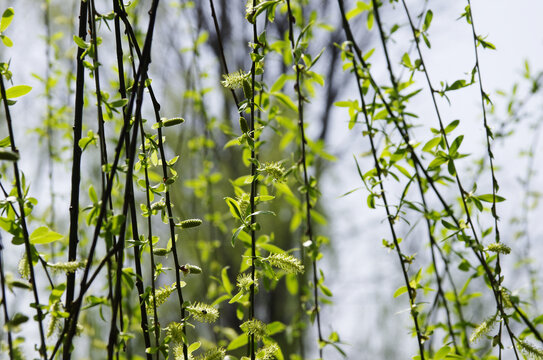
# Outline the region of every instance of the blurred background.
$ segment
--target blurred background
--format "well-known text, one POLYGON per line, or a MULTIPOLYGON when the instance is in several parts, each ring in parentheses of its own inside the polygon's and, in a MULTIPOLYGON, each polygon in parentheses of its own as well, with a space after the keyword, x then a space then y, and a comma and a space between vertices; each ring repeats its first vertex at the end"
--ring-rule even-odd
MULTIPOLYGON (((390 237, 383 208, 369 209, 366 203, 367 192, 359 178, 353 155, 367 172, 373 165, 362 124, 349 131, 347 109, 333 106, 335 102, 357 99, 354 77, 343 69, 338 45, 346 41, 336 1, 303 1, 303 14, 316 22, 308 52, 314 55, 325 49, 314 71, 325 78, 306 106, 307 136, 313 142, 311 168, 322 195, 318 202, 317 233, 328 238, 319 266, 333 295, 321 310, 325 335, 337 331, 348 359, 404 359, 417 352, 406 298, 392 296, 403 283, 397 256, 383 245, 382 240, 390 237)), ((224 146, 239 135, 237 110, 229 92, 221 86, 222 74, 219 45, 208 1, 163 1, 160 6, 154 40, 150 76, 164 117, 182 116, 186 121, 181 130, 167 133, 168 154, 180 154, 178 187, 173 190, 176 215, 182 218, 198 217, 205 220, 204 226, 187 234, 183 258, 208 269, 210 275, 220 276, 221 266, 230 265, 232 278, 239 267, 239 249, 230 245, 231 230, 234 226, 223 198, 234 194, 230 180, 247 173, 238 148, 224 146)), ((540 297, 531 297, 540 288, 541 212, 538 202, 543 178, 538 166, 543 145, 540 140, 543 103, 540 89, 543 51, 543 2, 535 0, 478 0, 471 4, 476 27, 497 49, 479 52, 484 88, 492 100, 488 121, 495 132, 493 148, 501 195, 508 200, 498 205, 503 241, 512 248, 512 255, 504 259, 505 286, 531 302, 535 314, 540 297)), ((15 46, 0 48, 0 62, 10 62, 14 84, 28 84, 34 89, 12 108, 21 155, 21 167, 30 183, 30 193, 39 200, 32 218, 45 220, 61 234, 68 234, 69 183, 75 76, 75 45, 72 37, 77 31, 78 1, 0 1, 0 11, 12 5, 16 13, 9 34, 15 46)), ((466 1, 444 2, 414 0, 406 2, 415 16, 431 8, 434 16, 430 32, 431 49, 425 48, 424 57, 435 86, 468 78, 474 63, 471 29, 461 17, 466 1)), ((446 123, 461 118, 458 132, 465 135, 463 150, 471 154, 459 163, 459 171, 470 189, 475 182, 481 193, 491 193, 478 86, 470 86, 439 100, 446 123)), ((214 1, 229 70, 251 70, 248 43, 253 35, 244 17, 246 1, 218 0, 214 1)), ((414 52, 407 21, 400 3, 384 1, 381 17, 386 27, 399 26, 389 40, 395 74, 404 80, 411 75, 400 65, 403 52, 414 52)), ((302 231, 296 215, 286 203, 294 201, 283 195, 273 206, 278 216, 263 229, 274 232, 275 240, 283 248, 299 248, 302 231)), ((425 142, 436 123, 431 101, 421 73, 414 77, 415 87, 424 89, 410 101, 408 111, 419 116, 414 121, 414 141, 425 142)), ((371 61, 373 74, 380 84, 388 84, 388 74, 376 28, 368 30, 365 14, 350 21, 363 52, 375 48, 371 61)), ((271 293, 260 294, 258 311, 263 319, 277 319, 288 324, 297 299, 290 299, 284 286, 271 293)), ((114 99, 116 80, 113 31, 102 22, 100 55, 104 88, 114 99)), ((296 142, 278 131, 267 134, 261 160, 294 162, 287 154, 296 152, 296 142)), ((399 224, 407 253, 417 253, 417 263, 426 264, 430 256, 426 242, 416 240, 424 234, 415 215, 407 215, 412 225, 399 224)), ((81 189, 97 181, 100 167, 96 149, 84 153, 86 164, 81 189)), ((291 71, 275 53, 269 55, 263 80, 270 86, 281 74, 291 71)), ((268 42, 283 40, 289 23, 279 10, 273 23, 265 23, 268 42)), ((147 3, 135 0, 130 5, 141 40, 147 25, 147 3)), ((87 77, 89 86, 83 134, 96 128, 92 79, 87 77)), ((186 287, 191 300, 217 294, 212 282, 203 281, 186 287)), ((11 245, 3 233, 6 250, 6 268, 15 273, 21 250, 11 245)), ((305 328, 306 357, 316 358, 314 327, 305 328)), ((468 321, 479 322, 486 303, 483 295, 466 315, 468 321)), ((239 322, 232 311, 222 311, 221 326, 234 326, 239 322)), ((97 0, 97 11, 104 15, 111 13, 111 3, 97 0)), ((326 348, 326 359, 342 359, 340 354, 332 348, 326 348)), ((10 308, 21 311, 24 302, 11 301, 10 308)), ((116 138, 114 122, 108 125, 111 140, 116 138)), ((82 350, 80 358, 91 357, 90 349, 98 344, 87 344, 89 355, 82 350)), ((393 199, 401 188, 390 183, 393 199)), ((455 202, 458 194, 449 190, 448 200, 455 202)), ((357 6, 354 1, 346 1, 347 10, 357 6)), ((284 87, 294 100, 292 86, 284 87)), ((150 105, 144 110, 151 116, 150 105)))

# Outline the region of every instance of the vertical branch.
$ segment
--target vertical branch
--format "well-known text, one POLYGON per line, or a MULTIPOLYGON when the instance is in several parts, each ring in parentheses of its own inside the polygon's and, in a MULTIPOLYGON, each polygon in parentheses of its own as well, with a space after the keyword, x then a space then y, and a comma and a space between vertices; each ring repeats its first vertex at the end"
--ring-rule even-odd
MULTIPOLYGON (((136 273, 136 286, 138 294, 138 301, 140 309, 140 322, 146 349, 151 347, 151 343, 149 335, 149 328, 145 301, 142 301, 144 292, 143 281, 143 274, 141 264, 141 253, 139 245, 134 245, 134 254, 136 273)), ((114 22, 117 60, 119 83, 119 93, 123 99, 127 98, 123 58, 123 52, 119 17, 124 10, 120 8, 119 0, 113 0, 113 6, 115 14, 114 22)), ((137 223, 137 216, 132 182, 128 182, 130 194, 130 214, 132 225, 132 231, 135 239, 139 239, 139 235, 137 223)), ((155 299, 155 293, 154 278, 153 274, 155 269, 152 248, 152 241, 150 241, 151 251, 151 260, 152 264, 151 269, 151 273, 153 296, 155 299)), ((124 124, 129 125, 130 118, 126 112, 126 105, 123 109, 124 124)), ((127 132, 125 137, 126 147, 127 154, 129 150, 129 137, 127 132)), ((147 360, 152 360, 152 354, 146 351, 146 356, 147 360)), ((140 132, 143 140, 144 137, 142 125, 140 121, 140 132)), ((156 337, 156 346, 158 346, 158 332, 155 331, 156 337)), ((146 182, 148 185, 147 178, 147 167, 145 167, 146 175, 146 182)), ((145 145, 143 142, 143 151, 145 154, 145 145)), ((148 186, 146 191, 148 199, 148 186)), ((151 227, 149 220, 149 232, 151 227)), ((155 309, 155 320, 156 318, 156 306, 155 309)))
MULTIPOLYGON (((256 62, 256 57, 252 60, 251 73, 251 90, 250 109, 249 135, 251 138, 253 145, 251 148, 251 175, 252 179, 251 183, 250 204, 251 220, 250 218, 251 240, 251 278, 252 282, 250 286, 250 300, 249 319, 253 320, 255 316, 255 296, 256 268, 255 264, 256 258, 256 232, 255 228, 256 216, 253 214, 257 211, 255 201, 257 189, 257 156, 256 152, 257 144, 255 140, 255 102, 256 62)), ((253 52, 254 56, 258 54, 258 48, 257 19, 255 16, 252 28, 253 34, 253 41, 254 45, 253 52)), ((255 360, 256 355, 255 334, 251 332, 249 344, 250 356, 251 360, 255 360)), ((253 10, 256 6, 257 0, 252 0, 253 10)))
MULTIPOLYGON (((313 234, 311 211, 311 207, 310 185, 307 167, 306 154, 306 142, 304 118, 304 98, 302 94, 302 86, 303 80, 302 67, 299 63, 299 56, 296 55, 296 44, 294 38, 294 30, 293 25, 295 18, 292 12, 290 0, 287 0, 289 34, 289 38, 291 45, 291 50, 296 73, 296 80, 295 89, 298 101, 297 105, 298 109, 298 126, 300 134, 300 143, 301 157, 300 161, 303 168, 303 176, 305 192, 306 228, 306 234, 311 242, 316 243, 313 234)), ((315 305, 315 310, 317 325, 319 358, 323 359, 323 349, 322 345, 324 340, 322 334, 320 311, 319 305, 318 282, 318 278, 317 259, 312 256, 313 283, 313 294, 315 305)))
MULTIPOLYGON (((73 133, 73 150, 71 184, 70 211, 69 241, 68 248, 68 261, 75 261, 77 256, 77 248, 79 240, 78 234, 79 224, 79 204, 81 172, 81 159, 82 151, 79 144, 82 134, 83 111, 84 99, 84 67, 82 58, 83 50, 78 47, 77 51, 76 66, 77 70, 73 133)), ((75 273, 67 273, 66 300, 65 309, 71 314, 70 318, 66 319, 65 327, 67 327, 73 314, 72 311, 75 288, 75 273)), ((80 3, 79 26, 78 36, 82 39, 86 39, 87 29, 86 27, 87 19, 88 2, 82 0, 80 3)), ((71 347, 71 343, 65 343, 63 354, 65 360, 70 360, 71 347)))
MULTIPOLYGON (((43 317, 44 317, 39 300, 38 288, 32 259, 33 246, 30 242, 29 235, 24 208, 24 191, 20 176, 18 165, 18 161, 13 161, 14 174, 17 191, 17 200, 19 205, 21 226, 22 228, 26 255, 30 273, 30 281, 32 285, 40 337, 40 342, 41 342, 39 350, 40 355, 44 360, 47 359, 47 352, 44 332, 43 329, 43 317)), ((16 146, 11 117, 2 73, 0 75, 0 93, 4 107, 10 142, 11 144, 11 150, 18 155, 18 150, 16 146)))
MULTIPOLYGON (((475 66, 478 78, 479 88, 481 99, 481 106, 483 114, 483 125, 485 129, 487 150, 491 174, 492 190, 492 199, 491 212, 494 219, 495 235, 495 242, 500 244, 500 235, 498 223, 499 218, 497 212, 496 197, 499 186, 495 175, 494 162, 494 157, 491 145, 491 139, 493 139, 493 133, 487 121, 487 115, 485 103, 485 100, 489 100, 483 89, 478 50, 478 40, 474 23, 470 0, 467 0, 468 5, 467 10, 467 20, 471 27, 473 38, 475 62, 475 66)), ((497 281, 497 285, 501 286, 502 281, 500 261, 500 254, 496 253, 496 261, 495 270, 497 281)), ((502 326, 502 322, 500 322, 498 335, 500 344, 501 346, 502 326)), ((500 306, 503 304, 502 292, 499 292, 499 297, 497 300, 500 306)), ((502 354, 502 347, 499 345, 499 357, 501 360, 502 354)))

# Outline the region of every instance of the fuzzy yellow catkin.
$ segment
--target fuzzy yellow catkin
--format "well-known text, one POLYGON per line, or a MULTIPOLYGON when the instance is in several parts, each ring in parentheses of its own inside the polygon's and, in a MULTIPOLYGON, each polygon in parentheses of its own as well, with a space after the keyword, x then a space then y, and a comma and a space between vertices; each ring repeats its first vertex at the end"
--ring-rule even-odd
POLYGON ((517 348, 527 357, 536 360, 543 360, 543 349, 539 348, 532 344, 528 342, 520 340, 518 340, 517 343, 517 348))
POLYGON ((470 341, 473 342, 477 341, 480 337, 486 334, 491 331, 494 327, 496 323, 496 315, 493 316, 483 321, 473 332, 470 337, 470 341))
POLYGON ((215 308, 209 305, 202 303, 197 302, 197 303, 192 304, 186 308, 186 309, 195 320, 202 322, 210 322, 208 323, 214 322, 218 319, 219 315, 219 311, 215 308))
POLYGON ((274 253, 265 258, 273 267, 279 268, 287 272, 287 273, 291 273, 296 274, 304 272, 304 267, 300 260, 291 255, 280 253, 274 253))
POLYGON ((259 360, 271 360, 276 359, 276 354, 279 350, 279 348, 277 344, 276 343, 272 343, 268 345, 259 350, 256 355, 256 359, 259 360))
POLYGON ((242 325, 241 323, 240 328, 248 335, 254 335, 255 339, 259 340, 266 336, 267 336, 267 329, 266 324, 265 324, 261 321, 257 319, 246 320, 242 325))
POLYGON ((205 353, 197 357, 196 360, 222 360, 224 359, 226 355, 226 351, 224 348, 220 347, 209 350, 205 353))

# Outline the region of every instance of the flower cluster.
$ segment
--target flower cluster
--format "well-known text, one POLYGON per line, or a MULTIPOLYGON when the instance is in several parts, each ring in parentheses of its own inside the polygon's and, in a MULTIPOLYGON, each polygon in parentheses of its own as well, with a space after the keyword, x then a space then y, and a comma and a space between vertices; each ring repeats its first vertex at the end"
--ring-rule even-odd
POLYGON ((82 260, 84 261, 75 261, 63 262, 52 264, 48 264, 50 263, 46 264, 55 271, 61 271, 67 274, 74 273, 78 270, 80 269, 84 269, 87 264, 87 260, 82 260))
POLYGON ((276 343, 272 343, 262 348, 257 352, 256 357, 257 360, 271 360, 276 359, 276 353, 279 352, 279 348, 277 344, 276 343))
POLYGON ((266 162, 260 166, 258 170, 262 172, 264 172, 269 176, 275 181, 280 182, 284 180, 285 173, 285 169, 284 168, 280 163, 276 162, 266 162))
POLYGON ((264 260, 268 261, 270 265, 274 267, 279 268, 287 272, 287 273, 291 273, 296 274, 304 272, 304 267, 300 260, 290 255, 282 253, 275 253, 270 255, 266 258, 264 260))
POLYGON ((243 85, 244 80, 246 80, 248 76, 248 74, 243 72, 241 69, 237 71, 229 74, 223 75, 224 80, 220 82, 225 88, 232 89, 238 89, 242 87, 243 85))
POLYGON ((254 283, 254 284, 256 289, 258 286, 258 282, 256 278, 254 282, 253 282, 252 278, 250 274, 239 274, 237 278, 237 286, 240 290, 245 291, 249 291, 252 284, 254 283))
POLYGON ((477 341, 480 337, 486 334, 491 331, 494 327, 496 323, 497 317, 496 315, 493 316, 483 321, 473 332, 470 337, 470 341, 473 342, 477 341))
POLYGON ((506 245, 502 243, 493 243, 487 246, 487 248, 488 251, 494 252, 502 254, 510 254, 511 250, 511 248, 506 245))
POLYGON ((267 329, 266 324, 259 320, 255 319, 245 321, 240 327, 247 335, 254 335, 255 339, 259 340, 267 336, 267 329))
POLYGON ((218 319, 219 315, 219 311, 215 308, 209 305, 202 303, 197 302, 186 307, 186 310, 190 313, 192 317, 198 321, 203 322, 210 322, 208 323, 214 322, 218 319))
MULTIPOLYGON (((153 312, 153 307, 156 301, 156 307, 158 307, 164 303, 165 303, 169 296, 175 291, 177 287, 176 283, 171 284, 173 285, 167 286, 167 285, 162 288, 156 289, 155 293, 156 299, 151 294, 148 299, 149 305, 148 309, 147 307, 147 312, 150 314, 154 313, 153 312)), ((181 282, 181 286, 183 286, 186 284, 183 282, 181 282)))

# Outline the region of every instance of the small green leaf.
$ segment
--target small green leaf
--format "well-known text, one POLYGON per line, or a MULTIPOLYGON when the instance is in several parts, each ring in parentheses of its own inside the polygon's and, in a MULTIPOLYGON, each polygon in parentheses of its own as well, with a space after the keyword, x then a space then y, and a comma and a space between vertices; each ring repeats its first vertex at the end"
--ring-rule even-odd
MULTIPOLYGON (((493 195, 491 194, 483 194, 485 195, 481 195, 477 196, 478 200, 486 202, 491 203, 493 202, 493 195)), ((500 196, 496 195, 496 202, 502 202, 506 200, 505 198, 500 196)))
POLYGON ((433 18, 433 12, 430 10, 428 10, 425 17, 423 27, 423 31, 426 31, 429 27, 433 18))
POLYGON ((241 347, 247 344, 248 342, 248 337, 246 333, 242 333, 242 334, 238 336, 238 337, 231 341, 227 348, 227 350, 233 350, 241 347))
POLYGON ((60 240, 65 237, 63 235, 53 231, 46 226, 42 226, 33 231, 29 239, 32 244, 45 244, 60 240))
POLYGON ((393 297, 395 298, 407 292, 407 286, 403 286, 399 288, 394 292, 394 293, 393 297))
POLYGON ((19 97, 25 95, 32 90, 32 87, 27 85, 16 85, 6 90, 6 95, 7 99, 10 99, 19 97))
POLYGON ((78 47, 85 50, 89 48, 90 46, 90 44, 85 42, 81 37, 74 35, 73 38, 74 41, 78 47))
POLYGON ((8 36, 4 35, 0 35, 0 37, 5 46, 10 47, 14 46, 13 45, 13 42, 8 36))
POLYGON ((14 15, 14 10, 11 6, 10 8, 6 9, 2 15, 2 17, 0 21, 0 33, 4 32, 9 26, 11 23, 13 19, 14 15))

